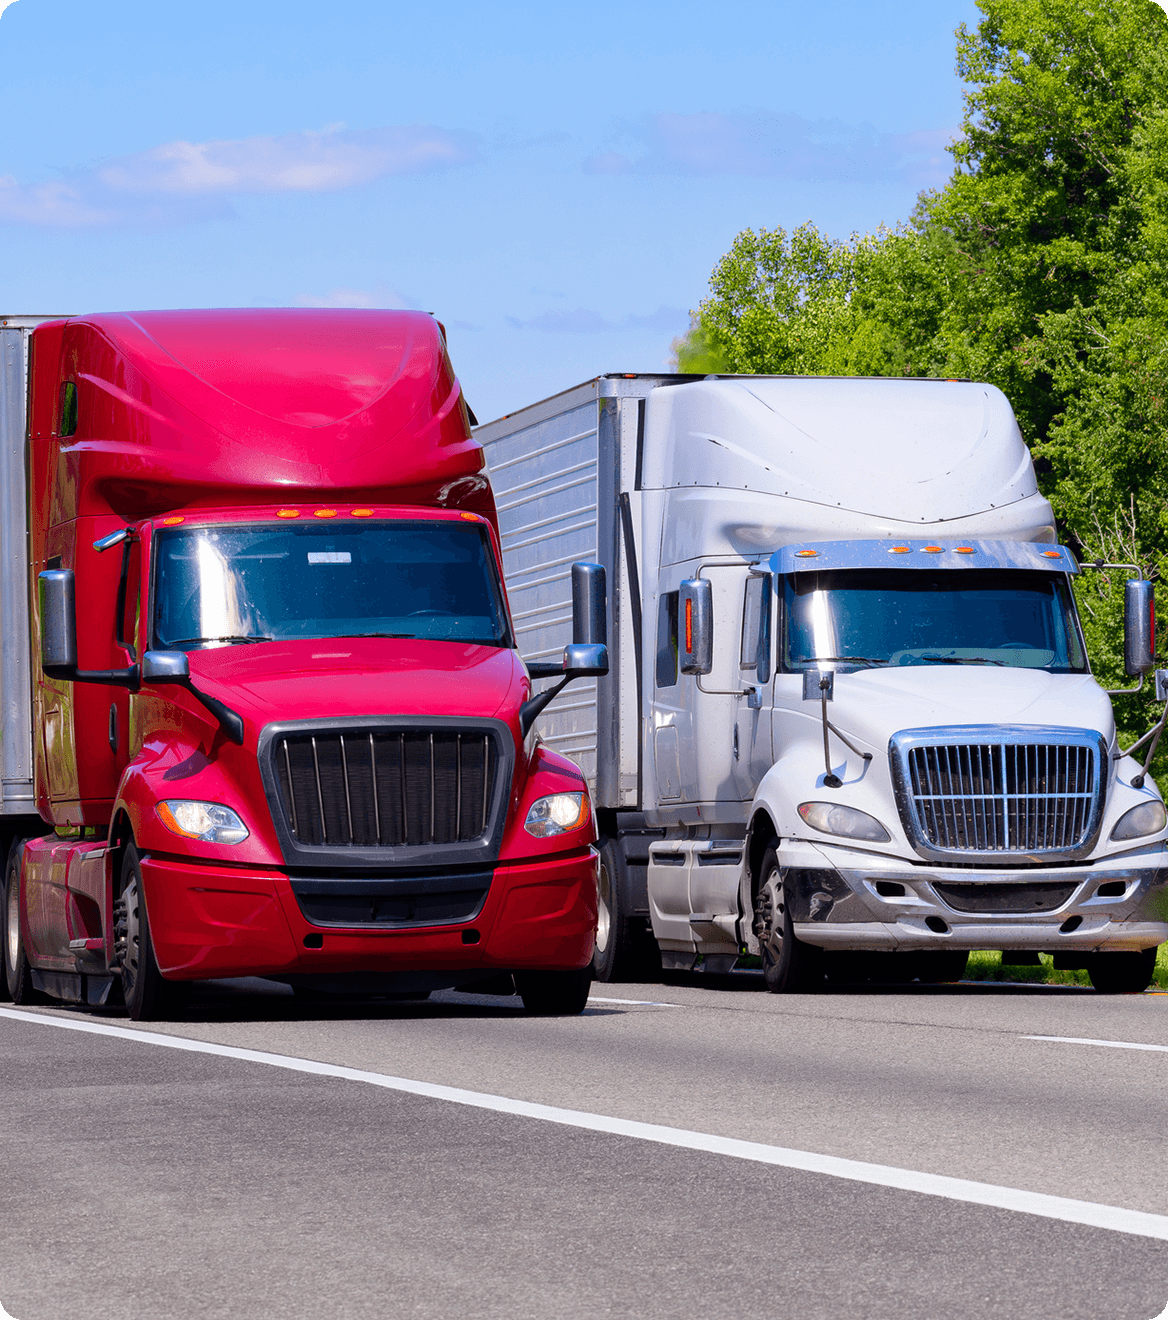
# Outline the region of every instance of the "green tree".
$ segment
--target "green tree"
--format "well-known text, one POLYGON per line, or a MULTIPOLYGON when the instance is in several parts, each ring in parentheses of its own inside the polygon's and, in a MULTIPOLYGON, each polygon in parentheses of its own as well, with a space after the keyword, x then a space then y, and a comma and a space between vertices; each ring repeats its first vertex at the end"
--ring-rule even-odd
MULTIPOLYGON (((956 377, 986 380, 999 386, 1012 402, 1064 537, 1086 558, 1140 563, 1156 574, 1168 558, 1168 18, 1155 0, 979 0, 981 23, 957 30, 957 67, 967 86, 962 135, 951 149, 956 169, 944 188, 922 194, 911 218, 891 229, 839 242, 807 223, 795 230, 744 230, 715 268, 689 334, 675 346, 679 368, 741 372, 956 377)), ((1122 575, 1084 575, 1077 587, 1093 664, 1105 684, 1122 686, 1122 575)), ((1148 695, 1116 703, 1123 734, 1130 739, 1160 713, 1148 695)), ((1168 771, 1168 747, 1157 766, 1168 771)))

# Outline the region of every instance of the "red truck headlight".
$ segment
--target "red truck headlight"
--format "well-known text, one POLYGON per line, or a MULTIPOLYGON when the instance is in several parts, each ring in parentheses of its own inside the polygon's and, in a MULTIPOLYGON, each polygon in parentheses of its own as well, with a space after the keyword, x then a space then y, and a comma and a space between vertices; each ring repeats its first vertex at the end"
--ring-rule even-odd
POLYGON ((157 812, 166 827, 172 832, 182 837, 205 842, 234 845, 244 841, 250 833, 236 812, 218 803, 187 800, 166 800, 157 804, 157 812))
POLYGON ((581 827, 587 820, 588 809, 586 793, 558 793, 540 798, 531 807, 525 821, 525 830, 534 837, 548 837, 568 832, 581 827))

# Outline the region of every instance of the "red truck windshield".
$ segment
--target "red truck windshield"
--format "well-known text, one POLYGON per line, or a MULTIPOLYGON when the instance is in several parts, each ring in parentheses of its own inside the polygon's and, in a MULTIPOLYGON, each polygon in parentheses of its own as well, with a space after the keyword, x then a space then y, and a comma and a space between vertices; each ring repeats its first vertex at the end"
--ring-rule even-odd
POLYGON ((437 520, 353 524, 235 525, 184 528, 157 532, 155 539, 152 645, 158 649, 189 649, 256 641, 365 636, 443 640, 498 646, 511 645, 502 594, 489 542, 481 526, 437 520))

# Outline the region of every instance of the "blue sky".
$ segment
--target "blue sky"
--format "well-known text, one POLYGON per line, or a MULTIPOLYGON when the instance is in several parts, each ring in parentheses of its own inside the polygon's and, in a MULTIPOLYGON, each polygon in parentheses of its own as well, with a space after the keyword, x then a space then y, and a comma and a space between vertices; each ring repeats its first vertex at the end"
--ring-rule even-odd
POLYGON ((716 261, 742 228, 814 222, 836 237, 906 217, 919 190, 948 177, 947 143, 961 120, 961 88, 954 73, 954 27, 978 19, 975 0, 820 0, 539 4, 419 4, 245 0, 180 5, 123 0, 0 0, 0 76, 5 109, 0 145, 0 313, 69 312, 179 306, 406 306, 432 311, 447 324, 453 362, 482 421, 606 371, 663 370, 716 261))

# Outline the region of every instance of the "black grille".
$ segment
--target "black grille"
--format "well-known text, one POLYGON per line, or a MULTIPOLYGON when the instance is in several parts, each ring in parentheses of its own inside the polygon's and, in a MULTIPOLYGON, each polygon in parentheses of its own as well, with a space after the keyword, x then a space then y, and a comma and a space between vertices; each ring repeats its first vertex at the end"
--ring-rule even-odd
POLYGON ((1025 913, 1054 911, 1065 903, 1077 887, 1078 881, 1070 882, 983 884, 973 882, 933 882, 933 888, 948 906, 957 911, 973 913, 1025 913))
POLYGON ((473 919, 481 909, 490 887, 492 871, 474 871, 441 876, 418 876, 352 880, 338 880, 332 877, 315 878, 295 877, 292 887, 304 916, 316 925, 409 926, 464 922, 473 919))
POLYGON ((1096 744, 1069 741, 1061 742, 976 742, 911 746, 905 754, 906 826, 928 849, 945 854, 1002 854, 1045 855, 1073 853, 1088 844, 1097 825, 1102 789, 1100 754, 1096 744))
POLYGON ((476 842, 489 833, 500 759, 492 735, 483 731, 347 729, 292 733, 275 738, 271 755, 287 827, 298 844, 369 848, 476 842))

